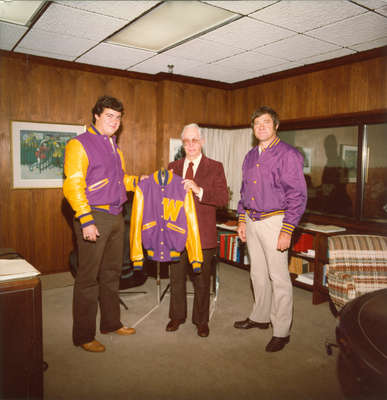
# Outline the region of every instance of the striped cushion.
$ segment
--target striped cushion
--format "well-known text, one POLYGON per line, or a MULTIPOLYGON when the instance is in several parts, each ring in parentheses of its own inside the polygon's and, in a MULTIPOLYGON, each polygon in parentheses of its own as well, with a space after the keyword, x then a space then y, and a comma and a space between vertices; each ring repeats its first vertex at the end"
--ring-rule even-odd
POLYGON ((329 260, 328 278, 329 294, 335 304, 340 307, 352 299, 366 293, 387 287, 387 237, 372 235, 337 235, 328 238, 329 260))

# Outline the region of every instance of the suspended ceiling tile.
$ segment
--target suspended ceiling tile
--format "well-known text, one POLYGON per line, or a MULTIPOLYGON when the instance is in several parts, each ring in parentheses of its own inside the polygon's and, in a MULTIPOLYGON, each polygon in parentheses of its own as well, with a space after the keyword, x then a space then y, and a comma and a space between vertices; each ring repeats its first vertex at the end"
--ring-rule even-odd
POLYGON ((245 71, 256 71, 256 70, 274 66, 276 65, 283 64, 286 60, 265 55, 254 52, 248 52, 239 54, 229 58, 219 61, 213 64, 227 68, 238 68, 245 71))
POLYGON ((339 47, 335 45, 312 38, 299 34, 299 35, 265 46, 256 49, 257 52, 279 58, 286 59, 290 61, 295 61, 309 56, 309 57, 320 54, 339 49, 339 47))
POLYGON ((20 39, 26 31, 27 27, 22 26, 18 25, 10 24, 4 22, 0 22, 0 49, 7 50, 11 50, 20 39))
POLYGON ((250 15, 250 16, 259 20, 296 31, 301 33, 319 27, 327 25, 340 20, 360 14, 365 13, 365 9, 349 2, 345 2, 341 0, 319 1, 303 1, 285 0, 277 3, 272 6, 256 12, 250 15))
POLYGON ((354 17, 331 25, 308 32, 308 35, 333 43, 343 46, 349 46, 362 43, 380 38, 385 36, 387 31, 387 19, 384 17, 372 12, 368 12, 365 14, 354 17))
POLYGON ((148 51, 110 44, 102 43, 92 49, 80 57, 76 61, 78 62, 108 67, 110 68, 125 69, 154 55, 155 53, 148 51))
POLYGON ((168 65, 173 65, 173 73, 178 74, 184 74, 186 70, 202 64, 196 60, 190 60, 182 58, 178 58, 170 56, 164 53, 162 53, 146 60, 134 66, 129 69, 131 71, 141 72, 145 73, 156 74, 160 72, 169 72, 168 65))
POLYGON ((364 51, 368 50, 385 46, 387 46, 387 36, 383 38, 382 38, 372 41, 365 42, 363 43, 350 46, 350 48, 360 52, 360 51, 364 51))
POLYGON ((55 33, 38 30, 34 26, 26 35, 17 46, 16 51, 21 51, 22 48, 36 51, 47 52, 55 54, 61 54, 64 56, 71 56, 74 58, 80 55, 90 48, 96 45, 98 42, 87 39, 79 38, 62 34, 55 33))
POLYGON ((293 69, 297 67, 303 66, 305 64, 302 62, 287 62, 282 64, 281 64, 271 67, 262 69, 255 71, 254 72, 257 77, 262 76, 263 76, 287 70, 293 69))
POLYGON ((303 58, 302 61, 306 64, 311 64, 331 59, 342 57, 347 55, 357 53, 353 50, 351 50, 346 48, 342 48, 337 50, 317 55, 316 56, 303 58))
POLYGON ((353 0, 353 2, 366 7, 373 10, 377 9, 384 6, 386 4, 386 0, 353 0))
POLYGON ((377 13, 381 14, 385 16, 387 16, 387 5, 383 7, 376 10, 377 12, 377 13))
POLYGON ((295 32, 258 21, 248 17, 244 17, 207 34, 202 36, 204 39, 237 47, 247 50, 250 50, 259 47, 263 45, 296 35, 295 32))
POLYGON ((152 0, 144 1, 82 1, 55 1, 55 3, 59 3, 70 7, 88 11, 125 20, 130 21, 137 17, 160 2, 161 1, 150 1, 152 0))
POLYGON ((56 4, 51 4, 44 14, 39 19, 34 26, 34 28, 45 31, 87 39, 99 41, 103 40, 110 35, 122 27, 127 23, 126 21, 81 10, 68 7, 56 4))
POLYGON ((26 48, 20 47, 18 47, 16 52, 20 52, 20 53, 38 56, 43 57, 68 61, 74 61, 75 57, 62 54, 55 53, 41 50, 34 50, 26 48))
POLYGON ((206 64, 191 69, 186 72, 187 76, 197 77, 198 78, 207 79, 224 82, 230 83, 255 77, 251 73, 242 71, 237 69, 229 69, 225 70, 223 67, 212 64, 206 64))
POLYGON ((267 1, 257 0, 253 1, 249 0, 250 1, 203 1, 206 3, 238 13, 242 15, 247 15, 255 11, 266 7, 272 4, 276 3, 277 0, 273 1, 267 1))
POLYGON ((195 39, 182 44, 182 45, 171 49, 165 52, 164 54, 176 57, 184 57, 182 58, 197 60, 203 63, 216 61, 239 53, 244 51, 234 47, 201 39, 195 39))

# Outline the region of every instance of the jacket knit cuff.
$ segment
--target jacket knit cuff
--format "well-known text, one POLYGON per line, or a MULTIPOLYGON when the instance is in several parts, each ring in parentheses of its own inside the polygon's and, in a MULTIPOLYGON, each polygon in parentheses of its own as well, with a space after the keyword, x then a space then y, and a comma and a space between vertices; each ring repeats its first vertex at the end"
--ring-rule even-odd
POLYGON ((239 214, 238 218, 238 222, 245 223, 246 223, 246 215, 244 212, 243 214, 239 214))
POLYGON ((92 214, 90 213, 86 213, 88 214, 84 214, 80 216, 79 215, 79 220, 82 228, 84 228, 89 225, 95 224, 95 222, 92 214))
POLYGON ((143 268, 143 260, 139 261, 134 261, 133 264, 133 269, 136 271, 141 271, 143 268))
POLYGON ((292 235, 293 232, 295 228, 295 226, 288 223, 283 223, 281 230, 281 232, 288 233, 286 234, 292 235))
POLYGON ((197 273, 201 272, 201 263, 199 262, 194 261, 193 263, 192 261, 192 264, 193 272, 197 273))

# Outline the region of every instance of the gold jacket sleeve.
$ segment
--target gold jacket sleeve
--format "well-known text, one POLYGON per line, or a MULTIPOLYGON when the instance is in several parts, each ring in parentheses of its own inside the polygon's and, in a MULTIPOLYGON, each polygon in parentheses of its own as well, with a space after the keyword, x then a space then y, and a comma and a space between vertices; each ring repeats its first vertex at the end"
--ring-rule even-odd
POLYGON ((86 187, 86 176, 89 163, 87 155, 81 143, 77 140, 71 140, 66 144, 64 170, 65 178, 63 186, 63 192, 65 197, 68 201, 75 212, 75 217, 80 217, 81 224, 92 221, 91 210, 90 206, 89 206, 85 191, 86 187))
POLYGON ((138 181, 138 177, 136 176, 131 176, 126 174, 126 168, 124 158, 122 153, 120 149, 118 149, 118 153, 120 157, 121 161, 122 168, 125 174, 124 177, 124 186, 125 184, 126 191, 134 191, 137 185, 138 181))
POLYGON ((184 201, 184 207, 186 215, 187 221, 187 231, 188 229, 186 246, 188 255, 189 262, 192 264, 192 267, 195 272, 200 272, 202 263, 203 263, 203 257, 199 229, 196 212, 192 191, 190 190, 186 195, 184 201))
POLYGON ((132 260, 134 269, 141 269, 144 261, 144 257, 142 245, 142 224, 144 204, 144 197, 142 192, 140 188, 136 186, 132 207, 131 221, 130 228, 130 238, 129 236, 130 246, 131 260, 132 260))

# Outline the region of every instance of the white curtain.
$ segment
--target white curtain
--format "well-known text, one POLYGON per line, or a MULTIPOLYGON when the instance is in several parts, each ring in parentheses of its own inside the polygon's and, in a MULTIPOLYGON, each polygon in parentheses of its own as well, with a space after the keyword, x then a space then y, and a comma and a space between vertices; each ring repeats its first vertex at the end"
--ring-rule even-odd
POLYGON ((204 146, 204 152, 207 157, 217 160, 223 163, 228 186, 231 191, 231 198, 228 207, 235 210, 240 199, 240 190, 242 178, 242 166, 243 160, 246 154, 252 147, 253 137, 251 128, 237 129, 230 130, 226 129, 209 128, 201 127, 202 135, 205 141, 204 146))

